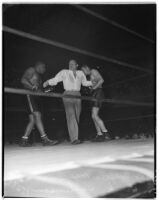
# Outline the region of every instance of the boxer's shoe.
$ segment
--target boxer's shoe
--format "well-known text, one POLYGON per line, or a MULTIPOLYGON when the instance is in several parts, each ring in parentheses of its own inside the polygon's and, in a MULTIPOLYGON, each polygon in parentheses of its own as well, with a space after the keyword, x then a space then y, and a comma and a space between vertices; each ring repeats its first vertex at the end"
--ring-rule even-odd
POLYGON ((109 132, 102 132, 106 140, 111 140, 111 137, 109 132))
POLYGON ((103 142, 105 140, 105 136, 103 135, 96 135, 96 137, 91 141, 94 142, 103 142))
POLYGON ((47 136, 43 136, 45 137, 42 137, 42 142, 43 146, 51 146, 55 145, 59 143, 57 140, 50 140, 47 136))
POLYGON ((24 147, 28 147, 32 146, 28 141, 28 139, 26 139, 22 138, 19 144, 19 146, 24 147))

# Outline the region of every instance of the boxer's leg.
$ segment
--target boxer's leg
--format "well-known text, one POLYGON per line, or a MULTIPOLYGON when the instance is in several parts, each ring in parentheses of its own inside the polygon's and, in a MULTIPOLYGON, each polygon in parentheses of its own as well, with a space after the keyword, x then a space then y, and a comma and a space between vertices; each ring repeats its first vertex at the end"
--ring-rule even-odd
POLYGON ((105 140, 105 134, 107 131, 107 129, 106 129, 104 124, 100 117, 98 116, 99 108, 100 107, 93 107, 92 110, 92 117, 97 130, 97 134, 95 138, 92 140, 96 142, 101 142, 105 140))
POLYGON ((34 112, 35 123, 39 132, 42 137, 44 137, 46 135, 43 124, 41 116, 41 113, 39 111, 35 111, 37 112, 34 112))
POLYGON ((35 122, 33 114, 30 114, 29 117, 29 122, 26 128, 23 138, 28 138, 29 137, 34 126, 35 122))
POLYGON ((98 114, 99 112, 99 107, 93 107, 92 110, 92 114, 94 119, 98 125, 101 131, 103 132, 107 132, 107 130, 105 126, 103 121, 102 120, 99 116, 98 114))
POLYGON ((96 121, 95 116, 93 112, 93 108, 92 111, 92 119, 93 121, 98 135, 102 135, 101 129, 100 128, 96 121))
POLYGON ((45 132, 42 120, 41 112, 37 111, 34 112, 35 123, 39 132, 40 133, 43 144, 44 145, 54 145, 58 143, 58 141, 56 140, 52 141, 54 140, 51 140, 48 138, 46 133, 45 132))
POLYGON ((28 144, 28 139, 31 133, 31 131, 32 131, 35 124, 35 120, 33 114, 29 114, 29 122, 25 130, 24 136, 23 134, 20 144, 20 146, 26 147, 24 146, 30 146, 29 142, 28 144))

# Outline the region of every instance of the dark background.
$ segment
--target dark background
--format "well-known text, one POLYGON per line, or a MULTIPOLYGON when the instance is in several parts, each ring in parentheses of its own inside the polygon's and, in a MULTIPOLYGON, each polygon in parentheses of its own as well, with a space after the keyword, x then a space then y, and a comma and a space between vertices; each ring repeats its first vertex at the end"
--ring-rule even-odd
MULTIPOLYGON (((34 66, 35 62, 40 60, 46 63, 47 67, 47 71, 43 78, 45 80, 54 76, 60 70, 68 67, 68 61, 71 59, 76 59, 79 65, 85 63, 94 68, 98 68, 104 79, 104 90, 106 98, 130 100, 145 102, 155 102, 155 73, 156 47, 155 43, 156 37, 156 4, 111 4, 83 5, 83 6, 124 26, 154 41, 154 43, 149 42, 84 12, 72 5, 56 4, 3 4, 3 25, 43 37, 51 40, 56 41, 82 49, 114 59, 141 67, 144 70, 139 70, 97 59, 50 45, 42 43, 5 32, 3 32, 3 78, 4 86, 18 88, 22 88, 20 81, 22 75, 25 69, 31 66, 34 66), (150 69, 153 73, 143 72, 150 69)), ((123 136, 127 134, 131 135, 135 133, 147 133, 154 132, 154 118, 140 118, 129 120, 122 120, 126 118, 144 115, 152 115, 156 113, 154 107, 130 106, 104 103, 103 107, 100 114, 113 134, 123 136)), ((23 135, 28 118, 23 105, 25 95, 4 94, 4 133, 6 141, 15 141, 23 135)), ((61 99, 47 98, 43 97, 42 102, 44 122, 47 131, 50 137, 60 137, 67 134, 64 109, 61 99)), ((91 118, 91 111, 90 103, 83 101, 83 111, 81 115, 80 132, 80 137, 85 139, 91 137, 96 133, 91 118)), ((62 93, 63 89, 61 82, 55 89, 55 92, 62 93)), ((86 95, 84 87, 81 94, 86 95)))

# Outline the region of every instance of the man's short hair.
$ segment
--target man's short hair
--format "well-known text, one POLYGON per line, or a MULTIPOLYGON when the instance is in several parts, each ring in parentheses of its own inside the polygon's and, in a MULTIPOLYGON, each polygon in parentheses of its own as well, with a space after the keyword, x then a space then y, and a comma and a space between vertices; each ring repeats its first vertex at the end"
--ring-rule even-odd
POLYGON ((37 61, 35 64, 35 66, 41 65, 45 65, 45 63, 41 61, 37 61))
POLYGON ((74 59, 70 59, 69 62, 72 61, 76 63, 77 65, 77 61, 74 59))

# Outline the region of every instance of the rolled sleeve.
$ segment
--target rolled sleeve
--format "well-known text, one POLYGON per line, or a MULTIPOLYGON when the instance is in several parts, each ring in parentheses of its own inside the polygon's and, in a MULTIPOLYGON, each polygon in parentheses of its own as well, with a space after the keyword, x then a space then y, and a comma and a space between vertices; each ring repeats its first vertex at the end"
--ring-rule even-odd
POLYGON ((62 71, 61 71, 53 78, 48 80, 49 85, 54 86, 52 85, 57 85, 57 83, 63 81, 64 71, 63 69, 62 71))

